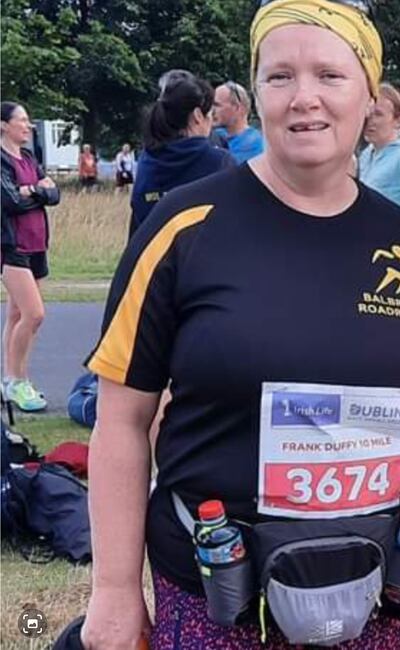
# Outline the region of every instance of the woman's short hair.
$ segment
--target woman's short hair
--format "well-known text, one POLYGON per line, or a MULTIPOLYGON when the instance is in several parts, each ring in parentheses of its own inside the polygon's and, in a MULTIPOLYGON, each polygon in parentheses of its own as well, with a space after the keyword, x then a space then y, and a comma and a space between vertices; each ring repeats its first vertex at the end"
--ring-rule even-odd
POLYGON ((144 131, 144 144, 146 148, 151 149, 157 148, 169 142, 183 137, 188 126, 190 116, 195 108, 200 108, 204 116, 208 114, 212 107, 214 99, 214 88, 205 80, 200 78, 185 70, 171 70, 164 74, 159 81, 160 94, 157 100, 150 108, 145 116, 144 131))
POLYGON ((15 110, 20 104, 17 103, 12 101, 3 101, 5 102, 1 102, 1 121, 8 122, 9 122, 12 117, 15 110))
POLYGON ((391 101, 392 105, 393 103, 394 116, 396 119, 400 117, 400 93, 394 86, 387 82, 380 83, 379 91, 380 95, 391 101))

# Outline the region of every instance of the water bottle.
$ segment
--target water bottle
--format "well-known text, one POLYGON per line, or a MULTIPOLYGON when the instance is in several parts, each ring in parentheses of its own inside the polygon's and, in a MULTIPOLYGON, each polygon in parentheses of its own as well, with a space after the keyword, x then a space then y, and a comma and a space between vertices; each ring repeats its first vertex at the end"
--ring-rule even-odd
POLYGON ((242 534, 238 525, 227 519, 223 503, 217 499, 201 503, 198 510, 199 519, 195 527, 196 558, 207 600, 207 609, 209 618, 214 622, 224 626, 230 626, 241 623, 247 615, 250 603, 254 596, 255 588, 252 566, 244 544, 242 534))
POLYGON ((243 559, 246 553, 241 532, 238 526, 228 521, 223 503, 218 500, 210 500, 202 503, 198 508, 199 522, 195 530, 195 534, 197 545, 197 556, 200 563, 207 565, 228 564, 243 559))

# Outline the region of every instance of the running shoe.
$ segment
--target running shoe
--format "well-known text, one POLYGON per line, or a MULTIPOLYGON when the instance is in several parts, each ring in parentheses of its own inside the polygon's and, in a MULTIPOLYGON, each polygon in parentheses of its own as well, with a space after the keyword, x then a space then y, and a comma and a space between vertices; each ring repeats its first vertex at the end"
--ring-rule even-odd
POLYGON ((21 410, 27 412, 33 412, 42 410, 46 408, 47 403, 43 395, 35 389, 29 380, 25 379, 15 379, 7 384, 6 389, 6 397, 16 405, 21 410))

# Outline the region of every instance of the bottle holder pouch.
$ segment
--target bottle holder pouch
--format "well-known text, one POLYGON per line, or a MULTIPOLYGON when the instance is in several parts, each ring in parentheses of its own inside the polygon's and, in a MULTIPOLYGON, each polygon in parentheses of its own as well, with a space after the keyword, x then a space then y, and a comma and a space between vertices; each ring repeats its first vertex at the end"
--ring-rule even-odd
POLYGON ((207 600, 207 611, 209 619, 222 626, 232 626, 244 622, 251 602, 257 592, 256 584, 251 560, 248 557, 239 562, 226 565, 212 565, 197 562, 207 600))
MULTIPOLYGON (((393 541, 395 518, 389 515, 379 515, 370 517, 326 520, 270 522, 256 525, 253 531, 254 550, 261 587, 262 599, 266 598, 269 610, 277 624, 290 643, 330 646, 358 637, 362 632, 376 605, 379 604, 387 571, 387 560, 393 541)), ((261 620, 261 626, 265 630, 265 620, 261 620)))

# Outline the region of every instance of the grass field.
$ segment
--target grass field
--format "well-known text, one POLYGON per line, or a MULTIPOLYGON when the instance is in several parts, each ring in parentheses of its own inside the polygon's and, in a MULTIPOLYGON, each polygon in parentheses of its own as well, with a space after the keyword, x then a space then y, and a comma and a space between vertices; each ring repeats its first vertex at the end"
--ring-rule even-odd
POLYGON ((115 194, 111 192, 79 193, 64 190, 59 206, 49 210, 51 239, 49 257, 52 280, 102 280, 111 278, 118 260, 126 244, 130 215, 129 194, 115 194))
MULTIPOLYGON (((85 613, 90 592, 91 574, 90 565, 85 567, 75 567, 63 560, 55 560, 49 564, 41 565, 32 564, 23 559, 21 555, 3 544, 2 553, 1 635, 1 650, 50 650, 54 641, 65 626, 78 615, 85 613), (19 614, 27 607, 38 609, 44 612, 48 622, 48 632, 41 638, 28 640, 22 637, 17 625, 19 614)), ((61 442, 68 440, 88 442, 89 436, 88 430, 78 426, 65 417, 36 416, 28 418, 19 418, 16 429, 25 434, 44 453, 61 442)), ((148 601, 151 606, 151 589, 148 568, 146 566, 145 589, 148 601)))

